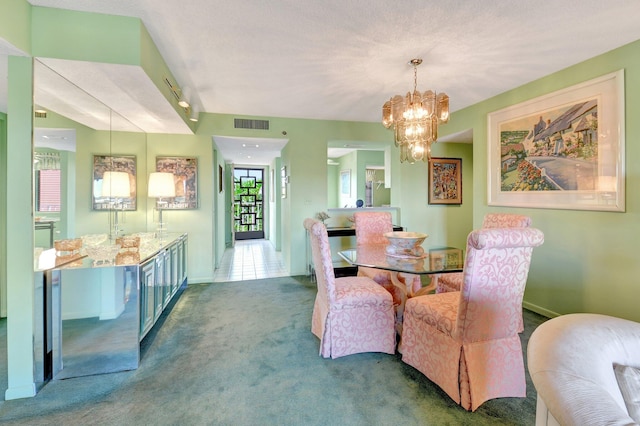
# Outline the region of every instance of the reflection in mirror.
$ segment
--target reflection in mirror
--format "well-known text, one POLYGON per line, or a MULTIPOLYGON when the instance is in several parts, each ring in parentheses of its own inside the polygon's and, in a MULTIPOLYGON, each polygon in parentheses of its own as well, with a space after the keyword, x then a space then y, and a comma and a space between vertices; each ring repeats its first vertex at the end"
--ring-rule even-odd
POLYGON ((365 207, 380 207, 389 205, 391 198, 391 189, 385 185, 387 169, 385 162, 385 146, 381 144, 362 142, 356 143, 346 143, 342 141, 328 142, 327 161, 327 208, 357 208, 360 199, 365 207), (348 176, 349 182, 344 182, 345 176, 348 176))
POLYGON ((373 207, 390 206, 390 188, 385 188, 385 171, 383 166, 367 166, 365 172, 366 179, 365 184, 365 196, 364 203, 365 207, 373 207))
MULTIPOLYGON (((114 267, 112 260, 122 254, 109 250, 115 246, 117 234, 143 233, 147 230, 147 197, 137 197, 138 192, 146 194, 146 188, 138 188, 138 184, 146 185, 146 134, 123 117, 45 64, 43 60, 34 60, 34 183, 35 251, 44 253, 34 259, 35 270, 45 265, 38 260, 53 252, 53 266, 60 267, 66 258, 69 275, 61 278, 65 285, 53 286, 59 293, 51 292, 51 297, 36 299, 35 312, 51 312, 52 336, 48 335, 47 320, 39 321, 34 334, 37 383, 48 380, 45 353, 40 345, 54 341, 53 359, 62 354, 61 365, 66 365, 59 374, 82 371, 82 365, 74 361, 86 354, 77 347, 86 348, 86 336, 98 329, 109 328, 122 323, 130 324, 127 333, 135 336, 134 344, 109 359, 127 367, 138 357, 138 326, 127 317, 128 306, 137 308, 137 299, 126 288, 137 288, 138 278, 123 266, 114 267), (115 180, 110 185, 105 183, 109 174, 126 175, 126 192, 116 191, 115 180), (106 260, 94 255, 90 258, 77 260, 78 256, 94 252, 111 253, 106 260), (114 241, 109 241, 108 235, 112 235, 114 241), (54 343, 61 342, 57 350, 54 343)), ((37 271, 34 275, 35 295, 48 294, 47 272, 37 271)), ((105 359, 93 357, 92 361, 106 367, 105 359)), ((111 346, 114 341, 122 338, 122 332, 108 342, 111 346)))

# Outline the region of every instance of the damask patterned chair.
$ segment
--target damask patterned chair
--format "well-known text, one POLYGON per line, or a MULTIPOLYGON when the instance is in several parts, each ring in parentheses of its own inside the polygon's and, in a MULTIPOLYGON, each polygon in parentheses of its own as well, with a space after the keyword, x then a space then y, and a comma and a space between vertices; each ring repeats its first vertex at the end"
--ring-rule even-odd
MULTIPOLYGON (((523 215, 507 213, 490 213, 485 215, 483 220, 482 229, 509 228, 526 228, 531 226, 531 218, 527 216, 523 215)), ((436 277, 436 293, 455 291, 459 291, 462 285, 463 277, 463 273, 448 273, 446 274, 441 274, 436 277)), ((521 317, 518 332, 520 333, 524 331, 524 322, 521 317)))
POLYGON ((310 237, 314 265, 318 290, 315 301, 312 317, 312 331, 320 340, 320 356, 335 358, 347 355, 364 352, 378 352, 394 354, 396 342, 394 309, 392 297, 386 290, 368 277, 347 277, 335 278, 326 226, 315 219, 307 218, 303 223, 310 237))
MULTIPOLYGON (((483 229, 492 228, 510 228, 529 227, 531 224, 531 218, 524 215, 505 213, 489 213, 484 216, 482 227, 483 229)), ((436 293, 439 293, 451 291, 459 291, 462 285, 463 273, 448 273, 438 275, 436 285, 436 293)))
MULTIPOLYGON (((392 217, 390 212, 355 212, 354 219, 357 246, 366 245, 386 245, 390 242, 384 237, 385 233, 393 231, 392 217)), ((394 304, 399 305, 401 297, 393 284, 390 276, 390 272, 374 268, 358 267, 358 276, 362 276, 371 278, 390 292, 393 296, 394 304)), ((398 279, 406 284, 406 279, 412 280, 411 285, 413 292, 419 291, 422 286, 420 277, 416 275, 408 278, 399 273, 398 279)))
POLYGON ((453 400, 467 410, 474 411, 487 400, 500 397, 526 397, 526 386, 524 364, 521 342, 518 333, 522 309, 522 301, 533 249, 543 243, 544 235, 540 230, 533 228, 501 228, 476 230, 470 233, 468 237, 462 288, 460 292, 450 292, 420 296, 409 299, 405 307, 402 340, 403 361, 417 369, 446 392, 453 400))

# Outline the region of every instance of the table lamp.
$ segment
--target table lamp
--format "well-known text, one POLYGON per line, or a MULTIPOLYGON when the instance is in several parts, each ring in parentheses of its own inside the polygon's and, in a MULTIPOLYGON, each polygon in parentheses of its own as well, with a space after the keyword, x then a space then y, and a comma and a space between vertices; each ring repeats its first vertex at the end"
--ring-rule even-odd
POLYGON ((123 209, 123 198, 129 198, 131 195, 129 174, 127 172, 105 171, 103 177, 101 196, 110 198, 113 207, 114 205, 115 216, 113 230, 111 237, 114 238, 118 236, 120 232, 118 214, 118 208, 119 204, 123 209))
POLYGON ((163 172, 153 172, 149 174, 148 193, 148 197, 157 199, 156 207, 159 213, 158 236, 162 236, 165 230, 165 226, 162 215, 163 209, 163 205, 168 203, 162 199, 176 197, 174 177, 173 173, 163 172))

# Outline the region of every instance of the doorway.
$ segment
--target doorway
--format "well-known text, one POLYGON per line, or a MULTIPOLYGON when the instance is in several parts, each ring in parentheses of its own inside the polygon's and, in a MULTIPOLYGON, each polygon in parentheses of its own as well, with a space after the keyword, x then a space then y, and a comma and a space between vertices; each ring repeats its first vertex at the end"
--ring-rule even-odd
POLYGON ((235 167, 233 171, 233 222, 234 240, 260 239, 264 239, 264 199, 263 197, 264 169, 260 168, 249 168, 235 167))

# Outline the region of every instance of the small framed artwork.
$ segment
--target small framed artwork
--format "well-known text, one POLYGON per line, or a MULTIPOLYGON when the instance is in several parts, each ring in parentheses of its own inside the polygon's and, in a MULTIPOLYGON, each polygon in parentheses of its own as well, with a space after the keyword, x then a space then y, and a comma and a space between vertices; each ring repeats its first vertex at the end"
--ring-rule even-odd
POLYGON ((281 198, 286 198, 287 196, 287 181, 286 166, 282 166, 281 169, 281 194, 281 198))
POLYGON ((219 193, 222 193, 224 189, 224 173, 223 169, 221 165, 219 165, 218 168, 218 183, 219 193))
POLYGON ((625 133, 624 70, 619 70, 488 114, 488 205, 556 209, 591 210, 625 212, 625 133))
POLYGON ((137 209, 136 157, 124 155, 93 155, 92 210, 120 210, 131 211, 137 209))
POLYGON ((342 170, 340 173, 340 194, 343 196, 347 196, 348 198, 351 194, 351 180, 350 178, 351 174, 350 169, 346 170, 342 170))
POLYGON ((429 162, 429 177, 428 204, 458 205, 462 204, 462 159, 458 158, 432 158, 429 162))
POLYGON ((271 202, 275 202, 275 188, 276 190, 275 184, 276 180, 275 179, 275 169, 271 167, 270 174, 270 186, 269 190, 270 196, 270 200, 271 202))
POLYGON ((162 157, 158 156, 156 159, 156 171, 173 173, 175 186, 175 197, 167 201, 167 203, 162 205, 163 210, 171 209, 175 210, 194 209, 198 209, 197 176, 197 158, 187 157, 162 157))

